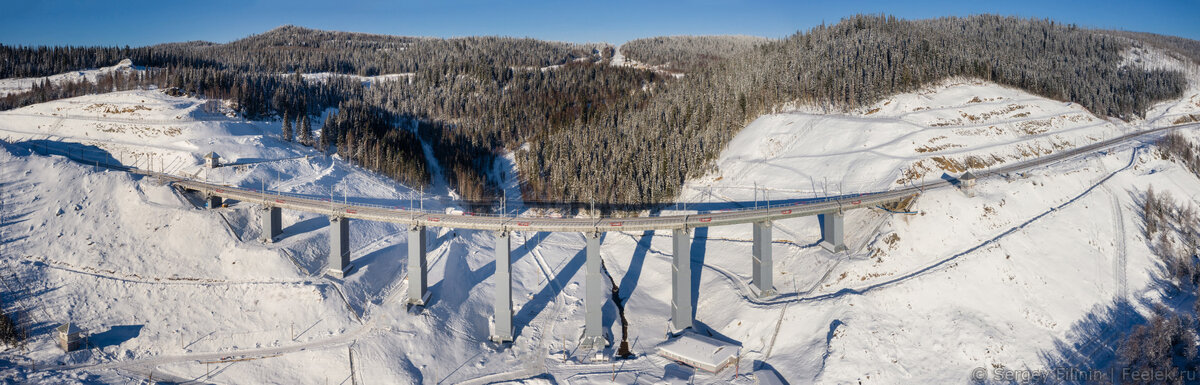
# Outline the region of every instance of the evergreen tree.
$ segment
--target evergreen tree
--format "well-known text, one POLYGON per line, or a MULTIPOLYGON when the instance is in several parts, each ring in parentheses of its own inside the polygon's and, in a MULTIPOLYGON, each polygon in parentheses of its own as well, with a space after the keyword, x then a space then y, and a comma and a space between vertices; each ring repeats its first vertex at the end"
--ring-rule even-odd
POLYGON ((331 123, 335 115, 331 114, 326 117, 321 130, 318 143, 318 149, 324 153, 328 153, 331 144, 331 139, 336 137, 336 132, 331 123))
POLYGON ((289 115, 286 111, 283 113, 282 130, 281 136, 282 140, 289 142, 292 141, 292 124, 289 115))
POLYGON ((300 143, 309 146, 313 145, 312 138, 312 131, 309 119, 308 114, 303 114, 299 122, 298 134, 300 143))

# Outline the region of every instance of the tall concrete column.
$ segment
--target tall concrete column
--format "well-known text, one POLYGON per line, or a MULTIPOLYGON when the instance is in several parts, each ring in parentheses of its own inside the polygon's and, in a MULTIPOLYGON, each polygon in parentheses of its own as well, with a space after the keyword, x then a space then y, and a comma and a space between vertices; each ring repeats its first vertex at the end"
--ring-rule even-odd
POLYGON ((691 286, 690 245, 691 241, 688 229, 674 229, 672 243, 673 254, 672 259, 672 302, 671 325, 673 331, 681 331, 693 326, 691 298, 692 298, 691 286))
POLYGON ((210 209, 220 208, 223 203, 222 197, 215 195, 210 195, 205 198, 206 207, 210 209))
POLYGON ((427 273, 427 267, 426 230, 424 226, 414 225, 409 228, 408 245, 408 269, 409 285, 407 303, 409 304, 422 306, 426 304, 429 296, 428 290, 427 273))
POLYGON ((330 216, 330 250, 327 274, 337 278, 343 278, 351 271, 353 267, 350 263, 349 236, 349 218, 330 216))
POLYGON ((261 209, 262 231, 261 235, 263 242, 270 243, 274 241, 281 233, 281 209, 277 207, 267 206, 263 206, 261 209))
POLYGON ((773 284, 772 227, 772 222, 767 221, 753 223, 752 266, 752 284, 757 291, 759 297, 765 297, 772 296, 776 294, 773 284))
POLYGON ((494 304, 494 315, 491 340, 497 343, 509 342, 513 340, 513 319, 511 281, 511 245, 508 231, 497 231, 496 235, 495 262, 495 272, 493 276, 495 281, 494 304))
POLYGON ((586 257, 585 296, 585 323, 584 336, 580 346, 586 349, 600 348, 607 345, 607 341, 604 335, 602 320, 602 310, 605 300, 601 275, 602 262, 600 255, 600 233, 585 233, 586 243, 586 257))
POLYGON ((822 238, 821 247, 828 251, 835 253, 849 250, 844 243, 844 215, 840 212, 823 214, 819 215, 820 219, 822 238))

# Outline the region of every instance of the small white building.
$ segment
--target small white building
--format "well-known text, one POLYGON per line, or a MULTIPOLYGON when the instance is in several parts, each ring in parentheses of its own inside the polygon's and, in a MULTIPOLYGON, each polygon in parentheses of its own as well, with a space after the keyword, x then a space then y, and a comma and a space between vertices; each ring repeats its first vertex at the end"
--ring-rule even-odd
POLYGON ((974 187, 977 178, 971 171, 967 171, 958 179, 962 182, 963 187, 968 188, 974 187))
POLYGON ((214 152, 210 152, 204 156, 206 166, 209 168, 215 168, 220 167, 219 155, 214 152))
POLYGON ((693 367, 715 373, 720 371, 736 360, 739 356, 740 346, 724 342, 710 337, 689 332, 685 333, 658 346, 656 350, 659 355, 677 362, 693 367))
POLYGON ((67 352, 77 350, 83 346, 83 330, 71 323, 66 323, 56 328, 56 338, 60 348, 67 352))
POLYGON ((970 171, 966 171, 963 175, 959 177, 959 187, 967 196, 971 197, 975 197, 975 191, 974 189, 976 182, 977 177, 970 171))

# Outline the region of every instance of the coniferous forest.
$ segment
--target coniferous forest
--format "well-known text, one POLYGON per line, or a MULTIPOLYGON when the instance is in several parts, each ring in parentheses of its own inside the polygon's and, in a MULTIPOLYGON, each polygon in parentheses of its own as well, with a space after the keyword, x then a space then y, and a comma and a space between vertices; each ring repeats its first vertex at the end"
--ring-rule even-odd
POLYGON ((1 109, 91 93, 152 87, 171 88, 190 95, 231 100, 247 118, 287 117, 297 140, 408 184, 422 185, 432 178, 421 144, 428 144, 449 185, 466 200, 496 200, 495 161, 509 151, 515 154, 525 197, 529 201, 582 202, 630 206, 672 201, 686 178, 703 175, 733 136, 755 117, 789 102, 812 105, 835 111, 852 109, 950 77, 963 76, 987 80, 1058 100, 1076 102, 1100 115, 1133 120, 1155 102, 1179 96, 1187 85, 1182 73, 1125 65, 1122 53, 1135 46, 1149 46, 1199 61, 1196 41, 1148 34, 1087 29, 1045 20, 984 15, 907 21, 888 16, 856 16, 776 40, 741 37, 675 37, 642 39, 626 43, 621 54, 670 72, 611 65, 615 47, 496 37, 437 39, 322 31, 286 26, 229 43, 185 42, 142 47, 0 47, 0 77, 32 77, 112 65, 127 57, 146 71, 109 74, 96 82, 40 83, 28 92, 0 97, 1 109), (401 80, 368 82, 350 76, 311 81, 300 75, 319 72, 364 76, 406 74, 401 80), (306 135, 302 125, 329 108, 337 110, 306 135))

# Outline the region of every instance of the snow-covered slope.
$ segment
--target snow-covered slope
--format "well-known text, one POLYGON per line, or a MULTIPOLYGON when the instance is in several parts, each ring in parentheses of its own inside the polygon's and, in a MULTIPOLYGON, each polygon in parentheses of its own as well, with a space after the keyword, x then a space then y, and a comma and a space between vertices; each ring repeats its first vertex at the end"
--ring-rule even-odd
POLYGON ((26 78, 10 78, 0 79, 0 97, 15 93, 19 93, 31 90, 35 84, 39 84, 48 81, 53 84, 78 81, 85 79, 94 83, 102 76, 114 73, 124 73, 138 70, 128 58, 113 66, 99 68, 58 74, 44 77, 26 78))
MULTIPOLYGON (((810 108, 759 117, 732 140, 717 162, 717 172, 688 184, 693 191, 684 195, 690 200, 701 200, 711 186, 718 197, 734 200, 754 200, 754 184, 776 191, 771 198, 885 190, 916 180, 940 178, 943 172, 960 173, 967 167, 983 168, 1031 158, 1113 137, 1142 128, 1144 121, 1135 125, 1098 118, 1077 104, 1060 102, 1038 97, 1022 91, 975 80, 958 79, 927 87, 917 92, 894 96, 862 110, 847 114, 819 113, 810 108)), ((1151 115, 1155 126, 1171 124, 1171 119, 1200 111, 1196 91, 1181 101, 1162 105, 1151 115)), ((767 193, 760 190, 760 199, 767 193)))
MULTIPOLYGON (((280 121, 247 121, 228 117, 228 108, 218 101, 169 96, 157 91, 126 91, 59 100, 0 113, 0 139, 11 141, 35 140, 39 145, 51 142, 79 143, 95 150, 84 155, 106 161, 249 188, 265 188, 276 191, 329 196, 331 187, 336 187, 336 194, 384 199, 407 197, 411 191, 382 177, 362 173, 315 150, 279 139, 280 121), (215 151, 225 164, 244 164, 248 166, 220 168, 209 172, 202 165, 203 155, 215 151)), ((60 152, 67 147, 50 143, 51 149, 60 152)), ((322 120, 318 119, 312 125, 319 127, 322 120)))
MULTIPOLYGON (((1150 252, 1140 230, 1139 203, 1145 188, 1168 189, 1176 196, 1190 197, 1200 190, 1200 181, 1178 165, 1163 161, 1135 143, 1120 149, 1035 170, 1010 180, 982 181, 974 199, 952 190, 926 192, 914 205, 917 215, 894 215, 879 211, 853 211, 846 218, 852 252, 834 256, 811 246, 820 235, 813 218, 776 224, 776 286, 783 292, 800 292, 794 300, 773 300, 771 310, 746 306, 719 293, 701 302, 698 318, 725 335, 743 342, 747 358, 763 359, 794 383, 955 383, 967 381, 973 368, 1043 369, 1052 359, 1073 362, 1078 358, 1112 353, 1120 326, 1104 324, 1105 330, 1092 330, 1126 293, 1137 305, 1159 300, 1158 259, 1150 252)), ((1145 120, 1129 124, 1102 120, 1074 105, 1049 100, 981 81, 957 80, 891 98, 852 114, 824 114, 799 111, 762 116, 731 141, 712 175, 688 183, 685 195, 694 207, 745 206, 766 201, 887 189, 914 178, 961 174, 963 166, 988 167, 1085 144, 1144 127, 1167 125, 1200 109, 1195 86, 1181 99, 1156 106, 1145 120)), ((747 247, 726 240, 749 240, 749 228, 716 228, 708 231, 709 242, 706 273, 729 270, 741 280, 749 279, 747 247)))
MULTIPOLYGON (((1039 368, 1053 358, 1099 355, 1120 326, 1097 330, 1086 320, 1103 315, 1119 296, 1156 301, 1158 264, 1140 237, 1137 202, 1147 185, 1187 198, 1200 189, 1200 181, 1178 166, 1136 149, 1138 144, 1036 170, 1014 178, 981 181, 974 199, 952 190, 928 191, 915 204, 916 216, 861 209, 847 214, 848 253, 833 255, 815 246, 820 237, 815 217, 778 221, 774 227, 777 297, 759 300, 750 290, 750 226, 694 229, 692 243, 698 329, 742 346, 740 364, 717 374, 691 371, 653 355, 655 346, 665 341, 671 300, 670 233, 606 233, 601 254, 624 306, 635 360, 606 362, 577 350, 583 324, 583 236, 571 233, 513 233, 515 342, 502 350, 487 342, 493 290, 493 237, 489 232, 431 229, 429 248, 432 304, 417 314, 400 303, 406 286, 407 229, 383 223, 352 221, 352 263, 359 268, 343 281, 320 276, 328 251, 327 220, 319 215, 284 211, 284 236, 273 244, 258 243, 259 217, 253 202, 233 202, 230 207, 207 211, 156 181, 31 153, 27 149, 47 146, 234 185, 392 205, 406 205, 412 190, 304 147, 277 140, 278 123, 229 118, 219 104, 143 90, 68 99, 0 113, 0 137, 8 142, 0 153, 4 215, 0 264, 28 294, 19 297, 42 326, 26 353, 6 351, 0 360, 21 366, 0 372, 5 379, 53 382, 114 382, 147 376, 218 383, 342 383, 354 376, 371 383, 477 383, 511 381, 530 383, 753 383, 749 369, 771 367, 792 383, 955 383, 967 381, 973 367, 1039 368), (55 350, 45 328, 69 320, 91 330, 100 349, 68 354, 55 350), (237 165, 203 173, 200 158, 211 150, 237 165), (29 359, 44 370, 30 371, 29 359)), ((970 164, 999 165, 1164 123, 1200 110, 1198 93, 1156 107, 1147 119, 1133 124, 1108 122, 1074 106, 987 83, 960 79, 895 97, 847 115, 797 111, 762 116, 733 140, 710 176, 689 182, 683 196, 691 210, 723 209, 785 199, 894 188, 908 179, 936 178, 970 164)), ((616 341, 622 334, 615 304, 604 304, 604 324, 616 341)), ((428 199, 425 206, 439 208, 442 200, 428 199)))
MULTIPOLYGON (((88 364, 155 357, 199 351, 227 351, 242 348, 277 346, 289 339, 284 327, 293 321, 312 328, 300 341, 343 331, 358 322, 345 311, 346 304, 332 285, 315 281, 299 270, 281 250, 239 240, 240 229, 231 229, 228 223, 246 214, 227 209, 222 213, 200 211, 167 186, 121 172, 97 170, 56 157, 37 156, 18 146, 6 145, 0 151, 3 178, 5 299, 34 310, 27 315, 38 325, 24 358, 42 365, 88 364), (64 322, 74 322, 92 333, 91 342, 97 349, 65 355, 54 346, 47 329, 64 322)), ((321 373, 315 368, 309 374, 321 373)))

